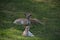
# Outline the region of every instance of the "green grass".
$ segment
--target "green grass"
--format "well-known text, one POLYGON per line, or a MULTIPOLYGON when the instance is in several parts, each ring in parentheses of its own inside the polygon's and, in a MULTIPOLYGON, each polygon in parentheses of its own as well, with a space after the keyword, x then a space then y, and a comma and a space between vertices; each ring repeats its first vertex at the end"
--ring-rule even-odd
POLYGON ((22 31, 16 29, 12 27, 12 28, 7 29, 1 32, 0 35, 0 40, 43 40, 43 38, 35 37, 26 37, 22 36, 22 31))
POLYGON ((9 1, 5 0, 7 1, 2 0, 1 2, 0 0, 0 10, 1 8, 0 13, 0 40, 59 40, 60 34, 60 18, 59 20, 60 16, 60 6, 59 3, 60 5, 59 1, 54 1, 42 2, 38 2, 30 0, 7 0, 9 1), (13 21, 18 18, 25 18, 24 13, 27 13, 25 12, 30 12, 32 14, 32 18, 36 18, 42 21, 45 25, 37 24, 35 24, 31 25, 31 29, 29 30, 36 36, 34 37, 26 37, 22 36, 22 31, 23 33, 24 29, 22 25, 19 25, 13 24, 13 21))

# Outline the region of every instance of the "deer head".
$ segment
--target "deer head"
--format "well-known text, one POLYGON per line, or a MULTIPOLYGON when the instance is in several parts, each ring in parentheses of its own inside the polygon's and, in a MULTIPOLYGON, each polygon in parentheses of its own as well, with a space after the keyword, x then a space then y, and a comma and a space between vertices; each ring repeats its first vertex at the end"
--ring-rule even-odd
POLYGON ((26 13, 24 14, 27 19, 30 19, 31 18, 31 14, 30 13, 26 13))

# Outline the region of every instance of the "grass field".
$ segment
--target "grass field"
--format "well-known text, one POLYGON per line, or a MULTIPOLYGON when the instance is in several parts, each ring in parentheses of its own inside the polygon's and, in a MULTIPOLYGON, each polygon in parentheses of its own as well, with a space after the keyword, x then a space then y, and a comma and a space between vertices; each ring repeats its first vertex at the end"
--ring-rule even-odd
POLYGON ((8 0, 4 1, 6 0, 1 0, 0 3, 0 40, 60 40, 60 18, 59 20, 60 16, 60 5, 58 4, 60 4, 58 0, 56 1, 57 0, 53 1, 55 0, 51 1, 44 1, 44 0, 39 2, 39 1, 34 0, 36 1, 32 0, 34 1, 30 0, 8 0), (36 36, 34 37, 26 37, 22 36, 22 31, 23 33, 24 29, 22 25, 19 25, 13 24, 13 21, 18 18, 25 18, 24 13, 27 13, 25 12, 30 12, 32 14, 32 18, 36 18, 42 21, 45 25, 39 24, 32 24, 31 27, 30 31, 36 36))

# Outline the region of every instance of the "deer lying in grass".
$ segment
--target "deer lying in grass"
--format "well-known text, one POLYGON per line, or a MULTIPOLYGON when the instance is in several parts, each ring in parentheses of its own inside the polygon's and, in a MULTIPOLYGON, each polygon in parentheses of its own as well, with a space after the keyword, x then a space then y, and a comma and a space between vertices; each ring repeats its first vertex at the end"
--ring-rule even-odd
POLYGON ((19 18, 17 19, 13 22, 13 23, 21 25, 27 25, 29 23, 29 24, 33 23, 37 23, 44 24, 41 22, 37 19, 36 18, 30 19, 30 22, 28 22, 29 21, 25 18, 19 18))
POLYGON ((25 29, 23 33, 23 36, 34 36, 29 30, 30 28, 30 24, 33 23, 38 23, 43 24, 43 23, 39 21, 39 20, 35 18, 31 18, 31 14, 25 14, 26 18, 21 18, 17 19, 12 23, 22 25, 26 26, 25 27, 25 29))

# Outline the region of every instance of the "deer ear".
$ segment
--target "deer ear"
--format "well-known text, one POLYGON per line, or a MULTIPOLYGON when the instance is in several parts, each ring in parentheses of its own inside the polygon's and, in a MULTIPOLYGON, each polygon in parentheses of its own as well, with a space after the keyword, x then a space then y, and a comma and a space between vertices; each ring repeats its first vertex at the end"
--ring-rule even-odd
POLYGON ((30 16, 32 16, 31 14, 30 16))
POLYGON ((24 15, 26 16, 26 12, 24 15))

